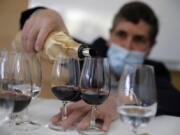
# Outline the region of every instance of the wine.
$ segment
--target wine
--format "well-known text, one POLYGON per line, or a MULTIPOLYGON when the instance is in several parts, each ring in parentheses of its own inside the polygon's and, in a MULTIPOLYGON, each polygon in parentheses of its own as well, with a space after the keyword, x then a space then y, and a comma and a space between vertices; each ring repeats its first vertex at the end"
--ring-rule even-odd
POLYGON ((105 91, 101 90, 94 89, 96 90, 90 89, 83 89, 81 93, 81 97, 87 104, 96 105, 102 104, 106 99, 108 97, 109 93, 105 91))
POLYGON ((117 108, 117 113, 118 111, 121 120, 125 123, 129 124, 135 128, 141 127, 146 125, 152 118, 154 116, 154 112, 147 108, 138 106, 133 106, 129 105, 127 106, 122 106, 117 108))
POLYGON ((31 97, 26 95, 21 94, 17 94, 14 100, 14 108, 13 112, 19 112, 26 108, 29 104, 31 100, 31 97))
POLYGON ((5 119, 6 121, 6 116, 9 116, 12 112, 14 103, 13 105, 13 101, 10 100, 9 96, 0 90, 0 125, 2 121, 3 122, 5 119))
POLYGON ((55 96, 59 99, 65 101, 73 101, 78 95, 79 97, 80 92, 78 87, 72 86, 55 86, 57 87, 52 87, 52 91, 55 96))
POLYGON ((8 101, 6 100, 13 102, 14 102, 14 107, 13 112, 16 112, 14 113, 22 111, 23 109, 27 107, 27 106, 30 102, 31 101, 31 97, 23 94, 22 93, 8 92, 1 92, 0 97, 1 104, 2 103, 8 101))

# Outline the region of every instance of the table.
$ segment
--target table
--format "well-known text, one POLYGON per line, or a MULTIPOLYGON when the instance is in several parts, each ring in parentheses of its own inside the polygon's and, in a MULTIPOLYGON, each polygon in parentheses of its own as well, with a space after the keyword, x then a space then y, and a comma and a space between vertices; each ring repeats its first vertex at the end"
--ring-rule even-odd
MULTIPOLYGON (((42 127, 40 129, 29 132, 26 132, 18 133, 18 135, 44 135, 78 135, 80 134, 76 131, 69 131, 65 133, 51 130, 46 126, 48 123, 50 118, 59 111, 59 107, 62 105, 60 101, 56 99, 45 99, 39 98, 32 102, 29 107, 29 113, 32 118, 37 120, 41 122, 42 123, 42 127)), ((159 116, 153 119, 148 125, 148 126, 143 129, 142 132, 147 133, 148 133, 151 135, 180 135, 180 117, 176 117, 164 115, 165 116, 159 116)), ((117 120, 113 122, 107 135, 132 135, 132 134, 129 128, 119 120, 117 120)), ((11 135, 11 131, 12 133, 13 131, 6 127, 1 126, 0 129, 0 135, 11 135)))

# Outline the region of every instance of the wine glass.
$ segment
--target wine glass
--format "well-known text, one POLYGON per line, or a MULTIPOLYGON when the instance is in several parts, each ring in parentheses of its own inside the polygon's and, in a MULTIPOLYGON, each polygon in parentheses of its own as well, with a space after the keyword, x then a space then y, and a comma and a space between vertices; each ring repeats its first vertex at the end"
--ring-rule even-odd
POLYGON ((123 71, 119 84, 118 93, 117 106, 117 111, 119 115, 121 120, 125 123, 131 126, 133 133, 136 135, 139 128, 144 126, 155 116, 157 108, 156 89, 155 79, 154 74, 154 70, 152 66, 146 65, 125 65, 123 69, 123 71))
POLYGON ((13 93, 8 90, 8 75, 9 71, 8 64, 8 52, 5 50, 1 50, 0 53, 0 126, 5 123, 5 122, 9 120, 10 114, 12 113, 14 105, 13 99, 14 97, 13 93))
POLYGON ((8 88, 9 90, 14 92, 15 94, 14 103, 14 107, 13 112, 11 117, 12 119, 13 126, 15 129, 22 130, 29 130, 29 122, 26 122, 25 116, 24 118, 23 116, 25 115, 21 115, 20 112, 22 112, 29 104, 31 102, 33 86, 32 88, 32 80, 31 75, 30 68, 27 56, 25 53, 21 52, 12 52, 10 53, 9 54, 9 62, 10 64, 9 69, 10 67, 8 78, 8 88))
POLYGON ((62 113, 61 111, 62 116, 61 120, 56 124, 51 123, 48 125, 51 129, 59 131, 64 131, 65 129, 60 125, 62 121, 66 120, 67 118, 67 110, 66 106, 69 101, 73 101, 78 97, 80 96, 79 81, 80 73, 80 69, 79 60, 77 59, 60 56, 58 56, 53 66, 52 73, 51 88, 53 93, 57 98, 63 102, 62 113))
POLYGON ((42 70, 40 61, 36 54, 28 54, 29 61, 30 65, 32 81, 33 87, 32 94, 32 98, 33 100, 37 98, 39 95, 41 91, 42 85, 42 70))
POLYGON ((96 106, 102 104, 107 98, 110 92, 110 88, 111 84, 110 77, 110 70, 109 63, 107 59, 108 58, 102 58, 98 57, 98 58, 87 57, 84 62, 83 69, 81 75, 80 81, 81 97, 85 102, 91 106, 92 110, 91 115, 91 119, 90 124, 87 130, 85 130, 79 131, 80 134, 87 135, 101 135, 105 134, 105 132, 101 130, 99 126, 98 127, 95 121, 96 119, 96 106))
MULTIPOLYGON (((36 99, 39 95, 41 90, 42 84, 42 73, 41 64, 37 56, 35 55, 37 54, 31 53, 27 53, 26 56, 27 54, 28 65, 29 63, 31 76, 32 82, 32 101, 36 99)), ((40 128, 41 124, 36 120, 32 120, 31 116, 30 118, 29 115, 29 106, 28 106, 24 109, 23 113, 24 111, 24 116, 26 119, 26 123, 27 123, 29 128, 25 130, 30 130, 30 131, 40 128)))

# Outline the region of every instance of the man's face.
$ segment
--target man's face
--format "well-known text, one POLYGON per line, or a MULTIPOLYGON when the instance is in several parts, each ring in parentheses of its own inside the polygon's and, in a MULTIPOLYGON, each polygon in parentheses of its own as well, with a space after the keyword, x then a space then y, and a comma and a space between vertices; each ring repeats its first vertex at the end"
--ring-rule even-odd
POLYGON ((133 51, 131 50, 136 51, 145 52, 145 54, 148 54, 150 51, 152 46, 152 42, 151 42, 149 37, 150 25, 145 22, 141 20, 138 24, 135 24, 129 21, 123 20, 122 19, 110 33, 110 42, 112 42, 128 50, 133 51))

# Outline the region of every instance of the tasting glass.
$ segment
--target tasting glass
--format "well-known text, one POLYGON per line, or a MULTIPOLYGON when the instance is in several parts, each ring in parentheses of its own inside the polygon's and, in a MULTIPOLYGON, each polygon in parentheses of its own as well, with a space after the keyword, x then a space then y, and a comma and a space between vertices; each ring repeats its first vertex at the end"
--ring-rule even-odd
POLYGON ((9 52, 8 58, 10 59, 8 61, 9 65, 8 84, 8 88, 9 90, 14 92, 15 94, 14 103, 14 107, 13 112, 11 118, 13 128, 17 129, 18 130, 25 130, 25 131, 30 129, 30 125, 25 116, 22 112, 29 104, 31 102, 33 86, 32 88, 32 81, 29 63, 27 54, 26 54, 22 52, 9 52))
POLYGON ((85 102, 91 106, 91 118, 90 123, 88 129, 84 130, 80 130, 79 133, 85 135, 102 135, 106 134, 105 132, 101 130, 101 129, 95 121, 96 119, 96 106, 101 104, 106 100, 109 95, 111 87, 111 83, 110 76, 111 75, 110 70, 108 59, 106 58, 96 57, 98 58, 87 57, 86 59, 85 57, 83 68, 81 75, 80 81, 81 97, 85 102))
MULTIPOLYGON (((32 53, 28 53, 26 54, 28 63, 30 67, 30 73, 32 81, 32 101, 30 102, 35 101, 35 100, 39 95, 41 91, 42 83, 42 73, 41 64, 39 59, 36 54, 32 53)), ((24 116, 26 120, 26 124, 30 127, 29 128, 25 130, 31 130, 29 131, 35 130, 41 127, 41 123, 37 120, 33 119, 35 118, 30 117, 29 112, 29 106, 28 106, 24 109, 23 113, 24 111, 24 116)))
POLYGON ((9 120, 9 118, 12 112, 14 107, 14 103, 13 100, 14 96, 13 92, 9 91, 8 88, 8 75, 9 71, 8 62, 8 52, 5 50, 1 50, 0 53, 0 126, 2 125, 9 120))
POLYGON ((63 105, 61 113, 62 116, 58 123, 51 123, 48 125, 51 129, 59 131, 64 131, 65 129, 61 126, 61 122, 62 122, 67 119, 67 108, 66 106, 69 101, 73 101, 80 96, 79 82, 80 74, 80 69, 79 60, 77 59, 61 56, 58 56, 53 66, 52 72, 51 87, 52 92, 58 99, 62 101, 63 105))
POLYGON ((33 100, 36 99, 39 95, 41 91, 42 85, 42 72, 41 63, 39 57, 35 54, 28 54, 28 58, 30 67, 31 75, 33 87, 32 94, 32 98, 33 100))
POLYGON ((143 127, 149 123, 151 119, 155 116, 157 108, 156 89, 154 70, 152 66, 146 65, 125 65, 120 79, 118 91, 117 106, 117 111, 121 120, 129 126, 130 126, 134 135, 138 135, 138 129, 143 127))

